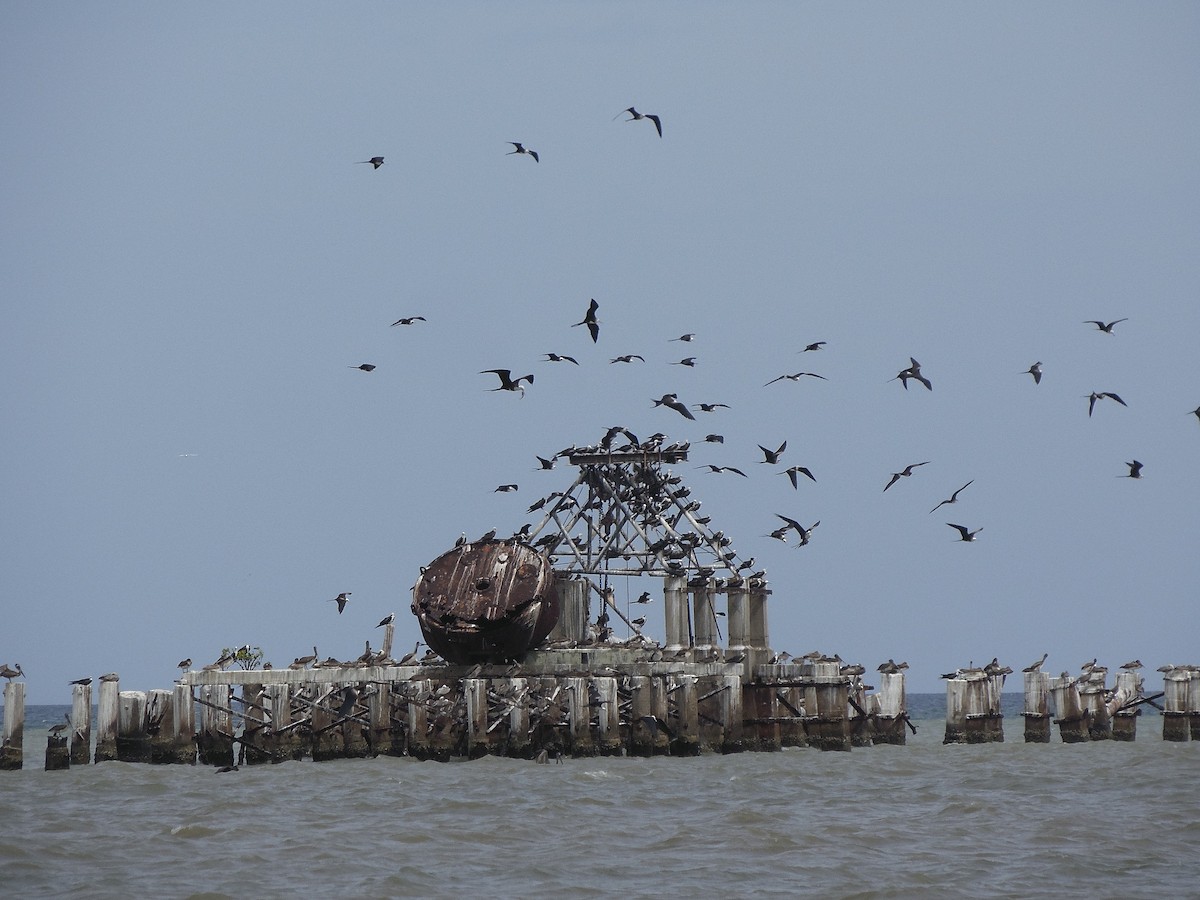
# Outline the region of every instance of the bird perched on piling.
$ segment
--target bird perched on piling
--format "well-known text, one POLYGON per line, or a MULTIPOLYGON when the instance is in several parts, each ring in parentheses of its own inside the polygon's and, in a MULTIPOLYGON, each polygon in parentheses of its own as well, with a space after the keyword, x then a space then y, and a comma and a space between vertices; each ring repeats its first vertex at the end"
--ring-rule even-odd
POLYGON ((1039 672, 1042 666, 1048 657, 1048 652, 1043 654, 1042 658, 1026 667, 1022 670, 1024 673, 1039 672))
POLYGON ((359 161, 355 164, 372 164, 374 169, 377 169, 384 164, 384 156, 377 156, 365 161, 359 161))
POLYGON ((395 613, 390 613, 380 621, 376 627, 383 627, 388 625, 393 622, 395 617, 395 613))
POLYGON ((48 729, 49 736, 58 737, 61 733, 63 731, 70 727, 70 719, 69 714, 64 714, 65 722, 55 724, 48 729))
POLYGON ((1121 669, 1129 671, 1135 671, 1143 667, 1143 665, 1139 658, 1125 663, 1120 666, 1121 669))
POLYGON ((182 671, 186 671, 189 670, 192 664, 192 658, 186 658, 177 663, 177 667, 182 671))
POLYGON ((16 677, 26 677, 22 670, 19 663, 15 664, 15 668, 11 668, 6 664, 0 664, 0 677, 11 680, 16 677))
POLYGON ((338 613, 341 614, 344 610, 345 607, 352 592, 342 592, 334 598, 331 598, 329 602, 335 602, 338 606, 338 613))
POLYGON ((533 158, 535 162, 540 162, 539 157, 537 152, 533 150, 525 148, 522 143, 509 141, 508 143, 512 144, 516 148, 505 155, 522 154, 527 155, 533 158))
POLYGON ((70 681, 69 683, 73 685, 77 685, 86 686, 91 684, 93 680, 90 676, 70 681))

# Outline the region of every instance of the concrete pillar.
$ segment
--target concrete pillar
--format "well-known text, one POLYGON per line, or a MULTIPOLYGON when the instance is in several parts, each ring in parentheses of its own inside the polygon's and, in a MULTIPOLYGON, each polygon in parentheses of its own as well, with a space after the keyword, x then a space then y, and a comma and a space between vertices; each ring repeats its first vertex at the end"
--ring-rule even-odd
POLYGON ((905 683, 905 676, 903 671, 891 673, 878 673, 878 691, 875 696, 877 705, 877 715, 873 743, 881 744, 904 745, 907 739, 907 717, 905 683))
POLYGON ((1050 679, 1050 692, 1056 716, 1054 723, 1059 725, 1060 735, 1064 743, 1087 742, 1090 738, 1087 723, 1087 713, 1082 703, 1076 680, 1068 675, 1050 679))
POLYGON ((692 605, 695 640, 695 646, 700 649, 710 651, 718 646, 716 612, 713 600, 713 592, 711 582, 703 580, 688 584, 692 597, 692 605))
POLYGON ((91 685, 72 685, 72 701, 70 747, 70 760, 72 764, 80 765, 89 763, 91 758, 92 709, 91 704, 92 690, 91 685))
POLYGON ((1189 701, 1190 673, 1186 670, 1174 669, 1164 673, 1163 694, 1163 740, 1175 742, 1188 741, 1190 736, 1189 721, 1189 701))
POLYGON ((677 651, 691 645, 688 624, 688 608, 686 586, 686 580, 683 576, 667 575, 664 579, 664 602, 666 651, 677 651))
POLYGON ((770 593, 765 579, 749 579, 748 584, 748 629, 747 642, 750 648, 748 656, 754 666, 765 664, 770 655, 770 645, 767 608, 767 599, 770 593))
POLYGON ((117 741, 119 710, 119 680, 106 680, 102 677, 100 683, 97 717, 97 739, 95 753, 95 762, 117 760, 117 741))
POLYGON ((749 605, 748 588, 744 580, 729 583, 726 590, 727 606, 727 640, 729 655, 743 652, 748 648, 749 632, 749 605))
POLYGON ((632 694, 631 711, 629 718, 629 753, 633 756, 650 756, 654 753, 655 743, 656 727, 647 723, 646 719, 653 715, 652 679, 647 676, 630 676, 629 681, 632 694))
POLYGON ((234 765, 234 757, 232 739, 232 718, 230 706, 230 690, 228 685, 201 685, 200 698, 203 702, 201 706, 201 724, 198 740, 199 761, 203 764, 217 766, 234 765))
POLYGON ((482 678, 465 679, 462 683, 466 701, 467 729, 467 749, 469 758, 475 759, 488 754, 488 710, 487 697, 488 681, 482 678))
POLYGON ((1037 671, 1023 673, 1024 705, 1023 709, 1025 742, 1034 743, 1049 743, 1051 738, 1049 694, 1050 678, 1049 673, 1037 671))
POLYGON ((555 582, 555 588, 558 592, 560 608, 558 621, 551 631, 548 640, 555 641, 583 642, 586 638, 589 615, 589 586, 587 580, 582 578, 558 578, 555 582))
POLYGON ((147 694, 142 691, 122 691, 119 695, 119 714, 116 747, 118 761, 150 763, 152 757, 149 736, 146 731, 147 694))
POLYGON ((4 688, 5 703, 3 731, 0 737, 0 770, 15 771, 23 768, 23 738, 25 714, 25 683, 9 679, 4 688))
POLYGON ((617 679, 610 676, 592 678, 592 688, 598 703, 599 722, 598 729, 598 750, 601 755, 613 755, 620 752, 621 746, 619 701, 617 679))
POLYGON ((742 678, 737 675, 723 676, 725 690, 719 695, 721 699, 721 715, 723 734, 721 750, 725 753, 740 752, 746 748, 743 737, 744 717, 742 703, 742 678))

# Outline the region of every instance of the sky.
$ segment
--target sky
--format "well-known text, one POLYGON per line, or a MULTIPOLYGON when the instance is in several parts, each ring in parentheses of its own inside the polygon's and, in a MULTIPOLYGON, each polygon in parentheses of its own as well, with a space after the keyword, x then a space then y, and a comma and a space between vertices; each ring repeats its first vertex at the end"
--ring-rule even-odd
MULTIPOLYGON (((940 673, 995 657, 1017 669, 1048 652, 1047 671, 1077 670, 1082 662, 1197 663, 1200 436, 1200 249, 1200 7, 1190 3, 318 3, 202 4, 9 2, 0 9, 0 374, 0 548, 0 662, 23 665, 29 703, 69 703, 68 680, 117 670, 125 690, 169 687, 182 657, 209 663, 226 647, 253 644, 278 666, 311 652, 353 659, 393 610, 402 653, 421 635, 408 607, 417 574, 461 535, 517 531, 533 501, 574 481, 568 464, 539 472, 536 457, 597 440, 611 424, 693 443, 689 462, 673 466, 738 552, 767 569, 771 646, 797 654, 817 649, 872 667, 887 658, 909 661, 909 690, 941 691, 940 673), (819 525, 807 547, 770 539, 780 514, 819 525), (672 391, 685 403, 728 403, 691 421, 651 402, 672 391), (491 367, 536 376, 523 395, 496 390, 491 367), (914 356, 934 389, 895 380, 914 356), (572 325, 598 301, 599 341, 572 325), (780 472, 792 464, 813 471, 795 490, 780 472), (622 121, 630 105, 663 121, 622 121), (967 544, 947 522, 983 530, 967 544), (1127 319, 1103 334, 1087 320, 1127 319), (969 480, 955 505, 930 509, 969 480), (928 460, 887 490, 890 474, 928 460), (825 376, 768 384, 798 370, 825 376), (759 460, 785 439, 778 466, 759 460), (514 140, 540 154, 510 156, 514 140), (341 616, 330 599, 352 592, 341 616)), ((620 578, 618 604, 661 584, 620 578)), ((660 603, 645 630, 663 638, 660 603)))

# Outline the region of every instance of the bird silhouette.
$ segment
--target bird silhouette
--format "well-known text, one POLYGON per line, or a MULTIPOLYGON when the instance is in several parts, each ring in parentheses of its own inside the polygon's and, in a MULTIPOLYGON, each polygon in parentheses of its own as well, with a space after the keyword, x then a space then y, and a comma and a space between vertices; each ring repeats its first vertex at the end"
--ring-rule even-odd
POLYGON ((806 352, 819 350, 826 345, 827 341, 817 341, 806 345, 800 352, 806 352))
POLYGON ((1128 318, 1123 318, 1106 323, 1099 320, 1085 320, 1083 324, 1094 324, 1098 330, 1109 334, 1113 334, 1113 327, 1117 324, 1128 320, 1128 318))
POLYGON ((907 383, 910 378, 918 381, 931 391, 932 389, 931 381, 921 374, 921 367, 919 362, 910 356, 910 367, 900 371, 892 380, 898 379, 902 381, 902 385, 907 391, 907 383))
POLYGON ((793 374, 782 374, 768 381, 764 386, 768 386, 778 381, 785 380, 797 381, 804 376, 813 377, 824 380, 828 380, 825 377, 815 373, 807 372, 798 372, 793 374))
POLYGON ((610 359, 610 364, 625 363, 630 363, 635 359, 645 362, 644 357, 637 354, 626 354, 610 359))
POLYGON ((520 142, 508 142, 516 148, 505 155, 522 154, 527 155, 533 158, 535 162, 540 162, 538 153, 534 150, 526 149, 520 142))
POLYGON ((1123 406, 1128 406, 1117 394, 1110 392, 1092 392, 1088 397, 1089 403, 1088 414, 1090 418, 1097 400, 1107 398, 1114 400, 1123 406))
POLYGON ((787 444, 785 439, 778 448, 773 451, 761 445, 757 445, 764 455, 764 459, 759 461, 760 463, 771 464, 777 464, 780 457, 786 448, 787 444))
POLYGON ((366 372, 370 372, 374 371, 378 367, 374 364, 365 363, 357 366, 348 366, 348 367, 360 370, 366 372))
POLYGON ((652 400, 653 406, 665 406, 674 410, 689 420, 694 420, 695 418, 686 405, 678 400, 677 395, 673 393, 668 393, 658 400, 652 400))
POLYGON ((662 129, 661 120, 659 116, 655 114, 641 114, 632 106, 622 111, 629 113, 631 117, 625 121, 630 122, 644 119, 651 121, 655 126, 659 137, 662 138, 662 129))
POLYGON ((649 592, 644 592, 632 602, 639 604, 648 604, 654 601, 649 592))
MULTIPOLYGON (((86 686, 91 684, 93 680, 91 677, 85 677, 70 681, 69 683, 73 685, 77 685, 86 686)), ((189 663, 190 666, 190 660, 189 663)))
POLYGON ((390 624, 394 621, 395 617, 395 613, 390 613, 380 621, 376 627, 383 627, 390 624))
POLYGON ((696 357, 687 357, 670 364, 680 365, 688 367, 694 367, 696 363, 696 357))
POLYGON ((344 610, 351 592, 343 592, 333 598, 328 602, 335 602, 338 606, 338 613, 341 614, 344 610))
POLYGON ((1137 479, 1142 477, 1141 472, 1143 465, 1141 462, 1135 459, 1126 463, 1130 470, 1126 477, 1134 478, 1137 479))
POLYGON ((397 326, 408 326, 413 324, 417 321, 425 322, 426 320, 424 316, 417 316, 403 317, 390 324, 392 327, 397 326))
POLYGON ((744 477, 748 477, 744 472, 737 468, 732 466, 724 466, 709 464, 697 468, 708 468, 713 473, 732 472, 744 477))
POLYGON ((598 309, 598 304, 596 300, 592 298, 587 312, 581 322, 573 323, 572 328, 581 325, 586 325, 594 343, 598 342, 599 324, 596 316, 598 309))
POLYGON ((384 157, 380 156, 377 156, 365 161, 359 161, 355 164, 371 164, 376 170, 384 164, 384 157))
POLYGON ((1026 673, 1041 671, 1040 670, 1045 661, 1048 657, 1048 653, 1044 653, 1042 658, 1034 662, 1021 670, 1026 673))
POLYGON ((192 658, 187 658, 182 660, 177 664, 177 668, 185 671, 191 668, 192 662, 192 658))
POLYGON ((577 360, 570 356, 553 353, 545 353, 546 361, 557 362, 569 362, 578 366, 579 364, 577 360))
POLYGON ((530 374, 513 379, 509 369, 494 369, 490 370, 483 370, 478 374, 496 374, 501 382, 499 386, 489 391, 497 391, 501 390, 519 392, 523 398, 524 395, 524 389, 521 384, 522 381, 527 381, 531 386, 534 382, 534 375, 530 374))
POLYGON ((943 505, 956 503, 960 492, 973 483, 973 479, 958 489, 953 492, 950 498, 942 501, 929 512, 931 513, 939 508, 943 505))
POLYGON ((961 535, 960 541, 970 542, 974 541, 977 534, 983 530, 982 528, 976 529, 974 531, 970 531, 964 526, 952 523, 945 523, 950 527, 955 528, 961 535))
POLYGON ((1042 363, 1039 361, 1031 365, 1029 369, 1021 374, 1028 374, 1032 375, 1036 385, 1039 384, 1042 376, 1042 368, 1041 370, 1042 363))
POLYGON ((518 490, 518 484, 501 484, 494 489, 494 492, 512 492, 518 490))
POLYGON ((707 434, 704 439, 705 442, 714 443, 724 443, 724 436, 719 434, 707 434))
POLYGON ((794 489, 798 488, 797 474, 802 474, 816 483, 815 477, 807 467, 798 465, 794 465, 777 474, 784 474, 788 476, 794 489))
POLYGON ((549 459, 538 456, 535 453, 535 457, 539 463, 539 470, 552 470, 555 465, 555 458, 551 458, 549 459))
POLYGON ((696 336, 695 333, 688 333, 678 336, 680 337, 669 339, 673 341, 692 342, 696 336))
POLYGON ((890 480, 883 490, 885 492, 897 481, 902 477, 908 477, 912 475, 915 468, 929 463, 929 461, 925 461, 919 463, 907 465, 901 472, 896 473, 892 473, 890 480))
POLYGON ((1199 421, 1200 419, 1200 405, 1197 408, 1189 413, 1196 416, 1199 421))

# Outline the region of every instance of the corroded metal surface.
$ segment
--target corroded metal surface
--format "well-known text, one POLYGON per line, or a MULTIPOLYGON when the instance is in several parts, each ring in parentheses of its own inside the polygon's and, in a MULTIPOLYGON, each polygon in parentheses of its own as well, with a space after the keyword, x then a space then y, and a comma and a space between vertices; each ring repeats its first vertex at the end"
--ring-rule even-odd
POLYGON ((515 660, 544 641, 558 619, 559 606, 550 559, 531 546, 514 540, 492 540, 458 545, 426 566, 413 589, 412 611, 418 619, 427 644, 446 660, 459 664, 515 660))

